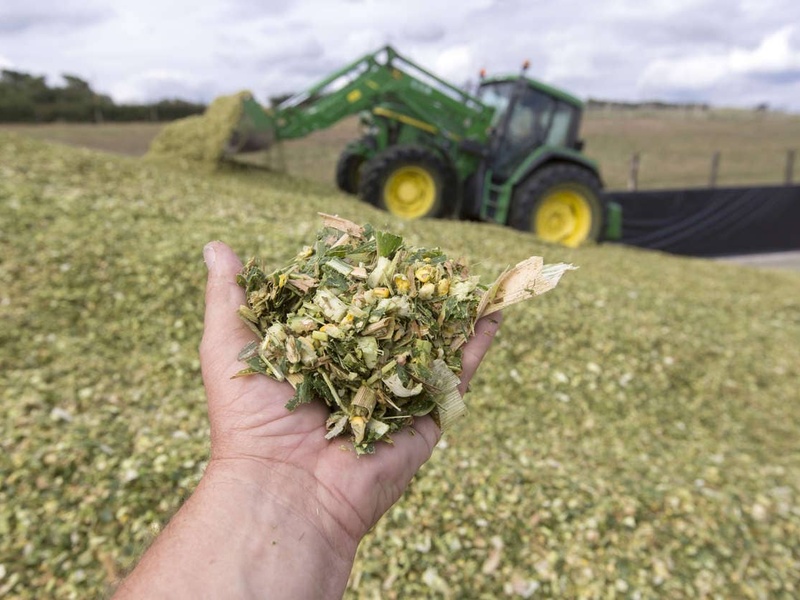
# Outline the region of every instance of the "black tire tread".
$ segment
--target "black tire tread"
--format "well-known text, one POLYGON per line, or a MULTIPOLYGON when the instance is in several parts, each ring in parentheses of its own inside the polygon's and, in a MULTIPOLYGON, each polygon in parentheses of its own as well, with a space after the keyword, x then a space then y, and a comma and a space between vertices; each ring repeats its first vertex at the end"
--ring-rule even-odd
POLYGON ((348 146, 342 151, 337 162, 335 174, 337 187, 342 191, 349 194, 358 194, 358 185, 352 181, 352 171, 354 163, 358 164, 364 161, 363 155, 348 146))

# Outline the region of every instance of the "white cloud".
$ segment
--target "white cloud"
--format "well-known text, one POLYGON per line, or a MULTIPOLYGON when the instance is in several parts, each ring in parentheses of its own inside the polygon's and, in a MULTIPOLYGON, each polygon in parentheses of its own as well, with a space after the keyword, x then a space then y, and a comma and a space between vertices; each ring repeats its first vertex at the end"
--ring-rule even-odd
POLYGON ((458 84, 464 81, 479 70, 470 47, 466 45, 458 45, 447 48, 440 52, 431 70, 440 77, 458 84))
POLYGON ((653 93, 657 95, 673 89, 682 91, 691 90, 705 90, 711 88, 728 74, 728 60, 724 55, 712 56, 680 57, 672 59, 658 59, 648 65, 639 80, 638 87, 645 95, 653 93))
POLYGON ((110 93, 118 100, 149 99, 155 94, 184 92, 207 99, 247 87, 260 97, 301 90, 349 62, 388 43, 420 65, 457 84, 473 78, 481 67, 493 74, 516 73, 525 58, 531 61, 530 75, 564 88, 578 96, 630 100, 657 98, 711 101, 721 97, 729 104, 746 104, 756 89, 769 104, 800 107, 795 85, 798 70, 800 4, 795 0, 637 0, 533 2, 522 0, 463 0, 459 3, 407 0, 401 4, 384 0, 202 0, 140 0, 129 4, 107 0, 0 0, 0 22, 0 44, 0 54, 17 69, 54 78, 65 71, 86 78, 99 92, 110 93))
POLYGON ((113 98, 121 103, 141 103, 154 101, 167 98, 178 98, 191 101, 201 101, 207 98, 207 91, 209 84, 188 73, 177 71, 161 69, 154 69, 128 77, 114 84, 110 91, 113 98))
POLYGON ((33 30, 63 31, 86 27, 109 19, 113 14, 113 9, 100 3, 83 0, 43 0, 20 2, 12 1, 0 3, 0 33, 7 35, 17 35, 33 30))
POLYGON ((14 69, 15 67, 14 63, 9 59, 2 55, 0 55, 0 69, 14 69))
POLYGON ((404 27, 402 32, 404 37, 414 42, 418 42, 429 43, 436 42, 444 38, 446 34, 446 30, 441 24, 434 22, 428 22, 424 23, 415 23, 404 27))
POLYGON ((722 52, 655 60, 646 67, 639 80, 638 87, 645 94, 669 94, 672 90, 680 93, 691 91, 699 92, 710 91, 720 87, 731 87, 737 80, 761 75, 786 76, 790 78, 800 77, 800 45, 792 46, 794 27, 788 26, 765 36, 757 47, 751 49, 738 47, 722 52))
POLYGON ((800 69, 800 42, 795 35, 796 27, 792 25, 783 28, 766 37, 758 47, 752 51, 740 49, 735 49, 731 54, 728 61, 732 71, 740 73, 777 73, 800 69))

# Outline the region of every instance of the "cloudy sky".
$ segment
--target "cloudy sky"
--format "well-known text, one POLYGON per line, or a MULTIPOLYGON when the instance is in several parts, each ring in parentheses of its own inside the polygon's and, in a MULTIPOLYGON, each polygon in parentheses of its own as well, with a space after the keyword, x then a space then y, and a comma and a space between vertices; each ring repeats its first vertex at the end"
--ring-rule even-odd
POLYGON ((75 74, 89 80, 95 90, 109 94, 120 103, 177 97, 206 101, 218 95, 249 88, 260 98, 300 90, 344 64, 387 43, 434 72, 460 85, 485 67, 489 73, 516 72, 525 59, 532 61, 530 75, 585 97, 634 101, 651 100, 709 102, 716 105, 751 107, 764 101, 773 107, 800 112, 800 0, 401 0, 41 0, 0 0, 0 67, 46 75, 57 85, 61 73, 75 74))

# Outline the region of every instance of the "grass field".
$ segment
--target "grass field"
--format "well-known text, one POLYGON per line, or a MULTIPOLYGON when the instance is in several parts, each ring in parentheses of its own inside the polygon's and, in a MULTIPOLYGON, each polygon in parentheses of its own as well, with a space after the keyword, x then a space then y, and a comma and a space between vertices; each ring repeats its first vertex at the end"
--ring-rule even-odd
POLYGON ((708 185, 713 153, 721 152, 717 185, 780 184, 784 182, 787 150, 794 149, 797 155, 794 182, 800 181, 800 115, 729 110, 712 110, 700 113, 664 110, 659 112, 632 113, 621 111, 591 111, 585 119, 584 134, 587 141, 586 151, 600 161, 603 176, 610 189, 621 189, 627 185, 631 155, 640 153, 639 187, 643 189, 703 186, 708 185))
MULTIPOLYGON (((208 239, 224 239, 243 257, 254 255, 278 267, 314 236, 319 210, 396 230, 416 245, 439 246, 468 260, 485 280, 532 253, 578 265, 550 295, 506 311, 504 325, 467 398, 471 413, 448 434, 403 498, 360 546, 347 598, 794 598, 800 575, 800 275, 751 269, 607 245, 570 250, 541 243, 528 235, 491 225, 435 221, 404 223, 333 190, 321 165, 335 160, 337 144, 350 133, 337 129, 285 149, 296 173, 304 159, 306 180, 277 173, 183 173, 132 158, 49 144, 0 131, 0 535, 0 598, 85 598, 103 596, 129 568, 200 479, 208 452, 208 432, 198 360, 204 277, 201 248, 208 239)), ((588 149, 614 146, 622 162, 630 148, 663 147, 677 126, 653 122, 652 134, 613 143, 602 136, 613 127, 598 117, 587 123, 588 149)), ((119 151, 143 131, 132 125, 128 141, 108 141, 119 151)), ((63 128, 60 135, 85 137, 85 129, 63 128)), ((777 130, 798 127, 796 117, 786 117, 777 130)), ((747 122, 736 131, 762 131, 765 127, 747 122)), ((721 128, 717 140, 730 138, 729 128, 721 128)), ((766 139, 751 144, 765 152, 766 139)), ((709 118, 706 133, 719 125, 709 118)))
MULTIPOLYGON (((587 154, 598 161, 607 189, 622 189, 627 186, 631 156, 640 152, 639 188, 644 189, 708 185, 712 156, 718 150, 721 154, 717 185, 780 184, 784 181, 787 149, 796 149, 795 182, 800 180, 800 114, 758 113, 740 110, 711 110, 706 112, 660 111, 593 110, 585 113, 583 129, 587 154)), ((300 140, 288 141, 277 147, 266 157, 267 163, 292 175, 333 186, 335 166, 339 153, 346 143, 359 137, 357 121, 350 118, 329 129, 300 140)), ((158 123, 92 125, 74 124, 26 125, 0 125, 0 131, 9 130, 38 138, 135 156, 143 154, 161 127, 158 123)))

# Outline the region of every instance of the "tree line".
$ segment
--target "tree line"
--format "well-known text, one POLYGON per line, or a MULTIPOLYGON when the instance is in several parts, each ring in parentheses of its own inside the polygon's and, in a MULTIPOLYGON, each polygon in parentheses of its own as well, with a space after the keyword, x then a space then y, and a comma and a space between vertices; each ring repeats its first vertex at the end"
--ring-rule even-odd
POLYGON ((147 104, 116 104, 110 96, 93 91, 89 83, 76 75, 63 74, 63 86, 50 86, 44 76, 37 76, 16 70, 3 69, 0 73, 0 122, 50 122, 57 121, 80 122, 129 121, 168 121, 204 112, 205 105, 176 99, 147 104))

